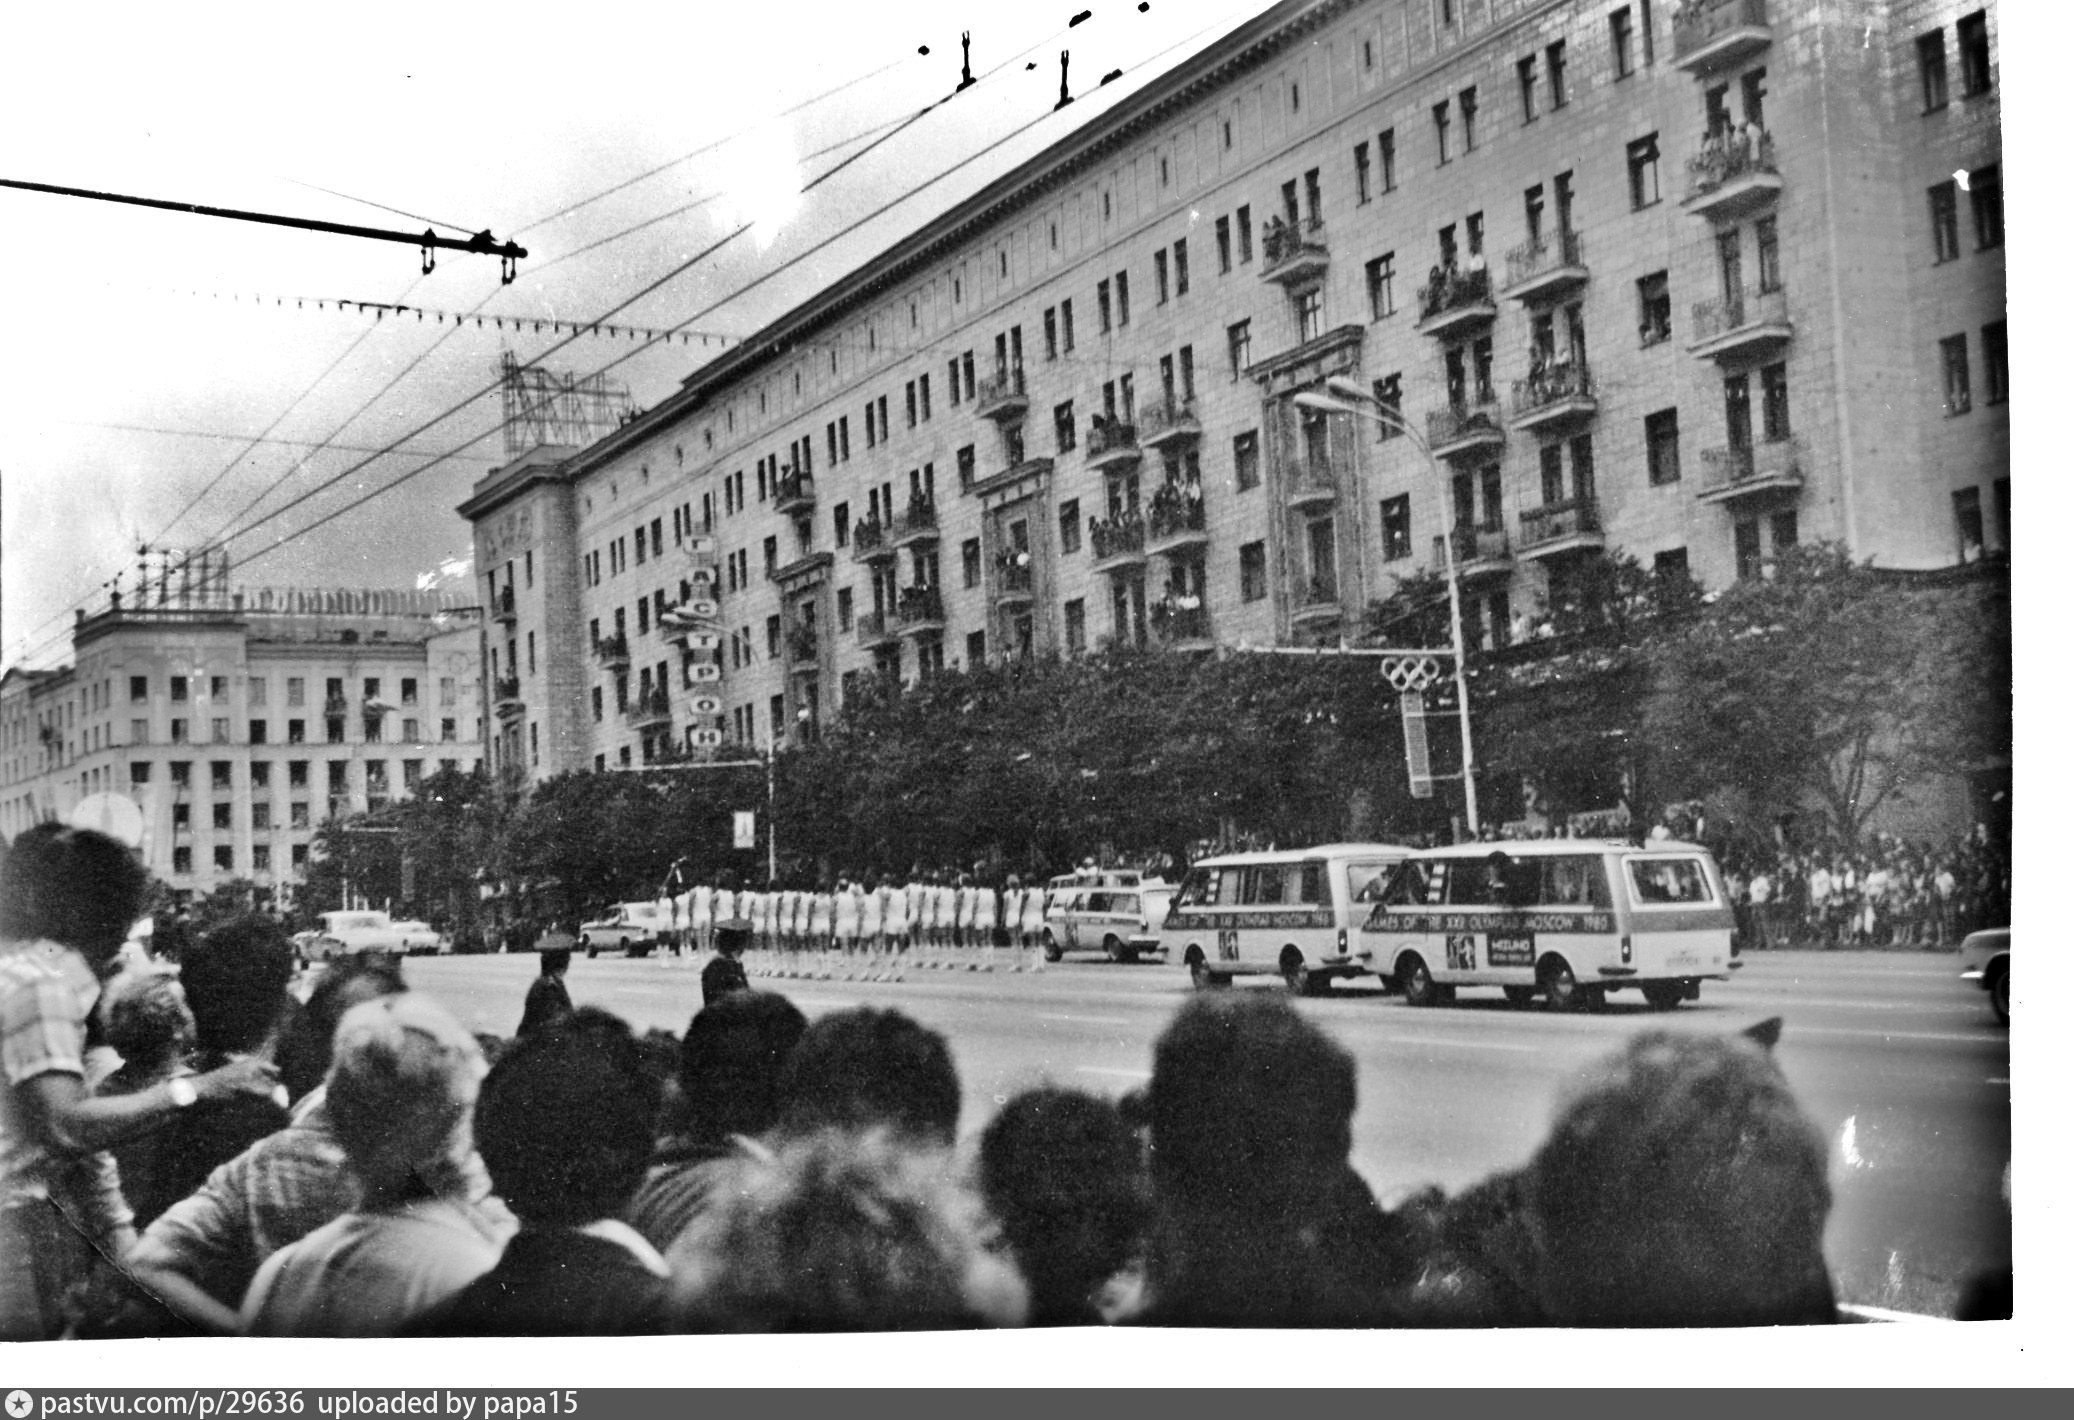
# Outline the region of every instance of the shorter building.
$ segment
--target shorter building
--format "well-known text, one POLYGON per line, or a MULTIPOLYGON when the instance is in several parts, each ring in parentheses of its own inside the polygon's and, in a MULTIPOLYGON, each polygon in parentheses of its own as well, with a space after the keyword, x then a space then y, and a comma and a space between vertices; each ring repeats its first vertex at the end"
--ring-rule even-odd
POLYGON ((128 795, 144 810, 146 864, 178 892, 206 893, 224 882, 244 878, 286 900, 286 889, 301 878, 313 833, 327 818, 384 807, 441 769, 475 770, 482 755, 481 614, 464 595, 387 590, 236 591, 212 581, 126 606, 120 593, 99 613, 79 612, 72 633, 72 664, 57 669, 10 669, 0 679, 0 832, 10 838, 41 819, 65 818, 84 797, 102 792, 128 795))

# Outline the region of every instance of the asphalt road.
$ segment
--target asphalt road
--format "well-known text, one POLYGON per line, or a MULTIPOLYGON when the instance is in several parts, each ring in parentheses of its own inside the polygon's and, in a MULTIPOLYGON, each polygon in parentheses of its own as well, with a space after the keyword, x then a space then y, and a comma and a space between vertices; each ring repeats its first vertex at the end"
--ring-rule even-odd
MULTIPOLYGON (((1659 1015, 1625 992, 1601 1015, 1561 1015, 1509 1006, 1493 992, 1466 992, 1457 1005, 1418 1011, 1372 990, 1346 986, 1300 1007, 1355 1054, 1360 1075, 1354 1161, 1385 1203, 1428 1182, 1453 1189, 1527 1158, 1545 1131, 1565 1080, 1641 1028, 1731 1032, 1776 1014, 1786 1021, 1779 1057, 1804 1106, 1830 1141, 1835 1204, 1826 1245, 1843 1301, 1907 1312, 1950 1315, 1969 1276, 2010 1263, 2012 1222, 2006 1191, 2011 1143, 2009 1039, 1978 990, 1958 981, 1956 956, 1912 953, 1770 953, 1753 957, 1732 983, 1706 983, 1702 1000, 1659 1015)), ((964 1083, 964 1133, 973 1135, 1015 1091, 1048 1081, 1115 1095, 1149 1078, 1152 1041, 1191 987, 1179 966, 1070 960, 1035 974, 911 971, 901 983, 761 979, 754 984, 786 993, 811 1016, 857 1004, 897 1006, 950 1038, 964 1083)), ((567 980, 573 1000, 617 1012, 638 1027, 681 1031, 698 1004, 697 959, 578 958, 567 980)), ((409 980, 440 998, 474 1029, 509 1034, 536 962, 527 955, 412 959, 409 980)))

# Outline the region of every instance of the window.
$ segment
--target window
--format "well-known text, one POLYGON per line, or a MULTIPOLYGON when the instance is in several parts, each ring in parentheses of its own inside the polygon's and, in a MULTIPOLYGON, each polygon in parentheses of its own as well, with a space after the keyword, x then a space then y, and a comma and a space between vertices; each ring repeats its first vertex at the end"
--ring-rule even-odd
POLYGON ((2004 242, 2003 204, 1997 164, 1973 170, 1967 184, 1972 204, 1977 250, 1999 248, 2004 242))
POLYGON ((1661 200, 1657 134, 1652 134, 1627 144, 1627 166, 1632 207, 1638 210, 1654 205, 1661 200))
POLYGON ((1066 602, 1063 607, 1066 650, 1069 655, 1083 654, 1086 649, 1086 617, 1084 600, 1077 598, 1066 602))
POLYGON ((1373 398, 1384 417, 1378 420, 1378 443, 1402 436, 1402 407, 1401 372, 1396 372, 1375 380, 1372 388, 1373 398))
POLYGON ((1955 523, 1959 541, 1961 560, 1970 561, 1979 557, 1984 549, 1984 526, 1980 493, 1977 488, 1955 490, 1952 495, 1955 523))
POLYGON ((1777 221, 1775 215, 1757 219, 1754 228, 1757 247, 1758 289, 1760 293, 1773 293, 1782 289, 1782 275, 1780 261, 1777 221))
POLYGON ((248 722, 248 742, 254 744, 262 744, 266 742, 267 736, 267 721, 263 719, 253 719, 248 722))
POLYGON ((1983 371, 1984 399, 1988 405, 2001 404, 2008 399, 2009 377, 2006 321, 1997 321, 1982 327, 1983 371))
POLYGON ((1379 320, 1393 313, 1395 309, 1394 294, 1394 252, 1384 254, 1369 261, 1365 268, 1367 288, 1372 320, 1379 320))
POLYGON ((1069 400, 1054 407, 1054 424, 1056 447, 1061 454, 1073 450, 1076 444, 1075 418, 1073 401, 1069 400))
POLYGON ((969 668, 977 668, 986 664, 985 631, 979 630, 968 633, 966 640, 966 663, 969 668))
POLYGON ((1960 253, 1957 194, 1956 183, 1949 179, 1929 187, 1928 193, 1935 259, 1939 264, 1957 259, 1960 253))
POLYGON ((1971 408, 1970 374, 1966 335, 1962 333, 1939 341, 1944 394, 1944 414, 1949 417, 1968 413, 1971 408))
POLYGON ((1118 328, 1128 325, 1130 316, 1127 272, 1118 272, 1115 278, 1116 308, 1116 324, 1118 328))
POLYGON ((1616 79, 1628 77, 1634 72, 1634 28, 1631 8, 1625 5, 1613 10, 1609 16, 1609 28, 1613 66, 1616 79))
POLYGON ((1788 438, 1791 432, 1786 365, 1782 362, 1764 367, 1761 373, 1763 428, 1766 441, 1778 441, 1788 438))
POLYGON ((1531 54, 1516 62, 1516 69, 1521 105, 1523 125, 1531 123, 1537 118, 1536 83, 1537 56, 1531 54))
POLYGON ((1174 294, 1178 297, 1186 295, 1189 289, 1189 268, 1187 242, 1185 238, 1175 241, 1173 248, 1174 294))
POLYGON ((178 703, 188 701, 188 679, 184 676, 176 675, 169 678, 170 697, 173 702, 178 703))
POLYGON ((1098 330, 1104 334, 1112 329, 1112 312, 1110 284, 1106 278, 1097 282, 1098 322, 1098 330))
POLYGON ((1386 561, 1404 559, 1412 554, 1412 538, 1409 494, 1403 494, 1383 501, 1381 505, 1381 526, 1384 557, 1386 561))
POLYGON ((1250 364, 1250 320, 1243 320, 1227 327, 1227 338, 1231 367, 1232 378, 1235 382, 1242 377, 1250 364))
POLYGON ((1378 163, 1381 192, 1392 192, 1397 187, 1395 155, 1394 128, 1382 131, 1378 138, 1378 163))
POLYGON ((1232 269, 1231 225, 1229 216, 1219 216, 1215 223, 1215 236, 1217 245, 1220 274, 1229 274, 1232 269))
POLYGON ((1366 205, 1371 199, 1370 145, 1366 140, 1356 144, 1353 151, 1355 182, 1358 205, 1366 205))
POLYGON ((1081 525, 1077 498, 1061 502, 1059 509, 1059 542, 1061 555, 1069 555, 1078 551, 1081 543, 1081 525))
POLYGON ((1253 256, 1253 237, 1250 216, 1250 206, 1242 205, 1237 210, 1235 222, 1238 242, 1239 264, 1249 264, 1253 256))
POLYGON ((1956 28, 1962 79, 1962 93, 1968 98, 1988 92, 1991 83, 1989 41, 1985 11, 1977 11, 1958 20, 1956 28))
POLYGON ((1250 602, 1266 599, 1267 594, 1267 574, 1265 541, 1254 541, 1241 546, 1239 553, 1241 596, 1243 601, 1250 602))
POLYGON ((1296 294, 1295 299, 1299 342, 1306 342, 1316 339, 1323 333, 1322 288, 1312 287, 1296 294))
POLYGON ((956 455, 956 463, 960 490, 970 489, 976 479, 976 448, 972 444, 960 447, 956 455))
POLYGON ((1248 430, 1234 436, 1233 446, 1235 486, 1241 492, 1260 486, 1260 479, 1258 431, 1248 430))
POLYGON ((1168 301, 1169 295, 1168 266, 1168 256, 1166 250, 1162 249, 1154 252, 1153 263, 1155 278, 1156 305, 1164 305, 1168 301))
POLYGON ((981 582, 981 545, 978 537, 962 541, 961 550, 963 585, 967 589, 977 587, 981 582))
POLYGON ((1650 413, 1644 420, 1648 475, 1651 485, 1663 485, 1678 482, 1680 477, 1677 410, 1673 408, 1650 413))
POLYGON ((1055 360, 1058 354, 1057 335, 1057 316, 1055 307, 1047 307, 1043 313, 1043 325, 1046 359, 1055 360))
POLYGON ((1462 125, 1463 147, 1465 152, 1475 151, 1477 145, 1476 122, 1478 104, 1476 87, 1472 86, 1459 92, 1458 99, 1462 125))
POLYGON ((192 870, 192 848, 187 846, 176 846, 173 851, 173 872, 178 875, 190 874, 192 870))
POLYGON ((1062 349, 1069 354, 1075 347, 1074 323, 1071 299, 1061 301, 1060 313, 1062 336, 1062 349))
POLYGON ((1450 104, 1446 99, 1433 106, 1432 111, 1439 165, 1445 165, 1450 159, 1450 104))
POLYGON ((1567 104, 1566 78, 1566 41, 1559 40, 1547 46, 1546 52, 1551 108, 1560 110, 1567 104))

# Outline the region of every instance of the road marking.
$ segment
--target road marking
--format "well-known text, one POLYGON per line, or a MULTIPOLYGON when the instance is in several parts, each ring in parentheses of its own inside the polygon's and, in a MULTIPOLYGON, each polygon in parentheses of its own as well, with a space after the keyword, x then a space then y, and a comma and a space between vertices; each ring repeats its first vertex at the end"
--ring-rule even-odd
POLYGON ((1418 1037, 1392 1036, 1382 1038, 1382 1043, 1390 1045, 1406 1045, 1451 1048, 1496 1050, 1517 1053, 1538 1053, 1538 1046, 1502 1042, 1418 1037))
POLYGON ((1930 1041, 1954 1043, 1979 1043, 1990 1038, 1983 1035, 1837 1027, 1815 1027, 1788 1025, 1787 1030, 1788 1039, 1800 1035, 1866 1037, 1892 1041, 1930 1041))
POLYGON ((1036 1019, 1057 1022, 1111 1026, 1129 1026, 1135 1023, 1128 1018, 1059 1014, 1037 1013, 1036 1019))
POLYGON ((1093 1075, 1142 1080, 1151 1078, 1151 1071, 1146 1069, 1085 1066, 1076 1066, 1076 1072, 1093 1075))

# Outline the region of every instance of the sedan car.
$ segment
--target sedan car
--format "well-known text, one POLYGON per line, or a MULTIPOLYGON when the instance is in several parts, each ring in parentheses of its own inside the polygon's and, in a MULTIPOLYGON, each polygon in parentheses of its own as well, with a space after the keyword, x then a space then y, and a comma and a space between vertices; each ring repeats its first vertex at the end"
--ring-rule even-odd
POLYGON ((403 935, 403 948, 406 955, 439 954, 450 950, 450 945, 445 937, 422 920, 399 920, 392 925, 403 935))
POLYGON ((1056 962, 1068 951, 1100 951, 1112 961, 1134 961, 1141 955, 1164 955, 1159 930, 1173 898, 1174 887, 1154 878, 1129 886, 1083 886, 1062 888, 1047 911, 1043 947, 1046 960, 1056 962))
POLYGON ((2010 1019, 2009 996, 2009 928, 2004 927, 1972 932, 1961 943, 1960 951, 1965 967, 1960 978, 1975 984, 1988 993, 1991 1005, 1999 1021, 2006 1025, 2010 1019))

